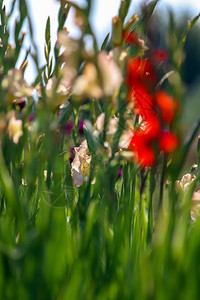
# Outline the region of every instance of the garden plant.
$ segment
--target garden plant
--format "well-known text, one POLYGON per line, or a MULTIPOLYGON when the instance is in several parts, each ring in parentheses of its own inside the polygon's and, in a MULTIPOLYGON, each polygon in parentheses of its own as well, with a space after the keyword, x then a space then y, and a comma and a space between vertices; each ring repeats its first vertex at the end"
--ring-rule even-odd
POLYGON ((143 6, 140 16, 134 13, 128 18, 131 0, 121 0, 118 15, 112 19, 112 30, 99 48, 90 20, 92 1, 88 0, 86 7, 80 7, 72 1, 59 0, 57 40, 54 46, 51 39, 51 21, 49 17, 46 22, 44 51, 46 62, 43 66, 39 65, 39 56, 27 0, 13 0, 10 12, 4 5, 4 1, 0 0, 0 210, 0 299, 7 300, 66 300, 167 299, 200 299, 200 140, 198 136, 200 128, 200 118, 195 121, 187 137, 182 130, 186 87, 183 79, 184 45, 190 30, 198 22, 199 14, 190 21, 185 20, 185 29, 181 33, 177 28, 173 14, 169 13, 169 21, 163 37, 165 43, 161 46, 154 44, 149 31, 150 25, 158 0, 143 6), (65 26, 70 10, 74 9, 74 23, 81 33, 79 38, 73 38, 65 26), (37 71, 34 82, 28 84, 23 76, 31 58, 37 71), (197 145, 196 164, 188 167, 184 163, 193 142, 197 145), (23 27, 26 21, 32 46, 25 53, 23 48, 25 35, 23 27), (8 25, 16 9, 19 15, 11 29, 8 25), (14 34, 14 43, 10 42, 10 29, 14 34), (21 67, 15 67, 24 54, 21 67))

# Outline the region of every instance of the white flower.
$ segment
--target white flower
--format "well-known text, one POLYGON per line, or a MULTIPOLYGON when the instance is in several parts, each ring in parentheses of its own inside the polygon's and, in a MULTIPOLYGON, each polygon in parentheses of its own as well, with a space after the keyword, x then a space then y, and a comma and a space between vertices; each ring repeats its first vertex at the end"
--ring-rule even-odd
POLYGON ((107 96, 111 96, 119 89, 122 82, 122 76, 121 72, 119 68, 112 58, 104 51, 102 51, 98 54, 97 58, 98 64, 100 70, 103 83, 103 90, 105 95, 107 96))
POLYGON ((196 218, 200 215, 200 190, 198 190, 194 192, 192 198, 191 204, 191 208, 190 212, 191 218, 193 221, 197 219, 196 218))
POLYGON ((23 134, 22 127, 22 120, 18 120, 14 117, 11 117, 10 121, 9 119, 8 129, 7 127, 9 138, 12 138, 14 143, 16 144, 18 143, 20 138, 23 134))
POLYGON ((128 148, 130 143, 133 136, 133 130, 129 129, 124 131, 123 132, 120 138, 119 143, 119 147, 123 149, 127 149, 128 148))
POLYGON ((120 69, 114 61, 105 51, 98 52, 97 59, 98 67, 100 72, 99 76, 100 75, 102 82, 100 83, 97 70, 95 65, 91 62, 86 63, 83 69, 83 73, 74 81, 73 91, 75 95, 85 97, 89 97, 97 99, 103 97, 103 95, 108 96, 113 96, 116 91, 118 91, 122 82, 122 75, 120 69))
POLYGON ((2 81, 2 86, 6 93, 7 102, 10 103, 17 98, 19 98, 28 97, 33 95, 33 88, 30 87, 24 79, 22 70, 15 69, 11 69, 7 72, 9 73, 5 76, 4 77, 2 81))
POLYGON ((192 174, 185 174, 180 181, 178 180, 176 181, 177 187, 180 187, 184 192, 189 190, 189 188, 191 184, 196 178, 196 176, 192 174))
POLYGON ((77 95, 78 96, 88 97, 97 98, 101 98, 103 94, 100 86, 98 80, 97 71, 93 63, 86 63, 83 69, 83 74, 78 77, 75 81, 73 88, 73 93, 77 95))
POLYGON ((84 140, 79 147, 75 147, 75 157, 72 163, 72 167, 71 172, 72 177, 74 186, 79 187, 83 184, 84 176, 88 176, 90 171, 91 155, 87 155, 88 148, 86 139, 84 140))

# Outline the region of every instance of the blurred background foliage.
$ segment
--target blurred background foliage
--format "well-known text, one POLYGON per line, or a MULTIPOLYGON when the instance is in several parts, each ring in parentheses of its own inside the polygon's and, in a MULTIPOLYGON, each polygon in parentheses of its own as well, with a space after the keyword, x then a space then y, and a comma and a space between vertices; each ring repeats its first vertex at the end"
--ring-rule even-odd
MULTIPOLYGON (((139 170, 137 165, 132 162, 128 163, 114 158, 109 160, 105 151, 99 151, 97 141, 90 132, 90 128, 80 130, 79 121, 85 116, 92 121, 103 107, 110 113, 110 107, 87 100, 81 105, 72 102, 63 108, 60 116, 52 101, 55 95, 49 97, 45 90, 47 81, 58 72, 58 66, 51 65, 49 54, 50 43, 49 20, 46 29, 46 64, 44 68, 39 68, 36 47, 31 54, 37 69, 37 79, 30 88, 34 88, 38 82, 41 87, 38 103, 33 96, 26 96, 27 103, 24 114, 9 101, 7 104, 8 94, 2 83, 10 69, 14 68, 23 42, 21 32, 22 26, 25 19, 29 22, 29 31, 33 30, 27 10, 26 1, 19 0, 20 17, 14 28, 15 36, 15 49, 9 53, 7 21, 2 0, 0 4, 1 22, 0 32, 1 42, 0 71, 1 121, 9 117, 8 112, 15 110, 17 119, 22 121, 23 136, 16 144, 5 130, 5 123, 1 128, 0 171, 0 299, 40 300, 113 299, 161 299, 199 299, 200 289, 199 283, 200 279, 200 218, 191 221, 190 212, 192 195, 198 183, 200 165, 197 166, 196 178, 187 190, 181 193, 176 191, 174 181, 164 184, 164 199, 158 211, 161 168, 148 170, 139 170), (69 160, 71 143, 73 138, 73 147, 79 145, 83 135, 87 138, 89 149, 93 157, 91 172, 88 181, 78 188, 73 185, 69 160), (61 126, 70 119, 76 124, 70 136, 63 136, 61 126), (35 126, 29 131, 30 122, 29 117, 35 112, 35 126), (95 173, 96 181, 92 186, 92 177, 95 173), (122 176, 118 174, 122 165, 122 176)), ((183 138, 199 115, 199 38, 199 27, 197 23, 187 36, 185 47, 185 58, 182 70, 183 78, 181 85, 185 89, 177 92, 184 95, 181 127, 183 138)), ((167 46, 168 26, 163 26, 163 21, 158 14, 147 24, 142 24, 143 29, 147 29, 147 43, 151 49, 167 46)), ((178 39, 186 26, 187 15, 175 24, 171 15, 171 30, 176 31, 178 39)), ((59 30, 63 29, 67 15, 65 1, 61 1, 61 8, 59 14, 59 30)), ((88 1, 88 6, 84 12, 87 21, 91 1, 88 1)), ((197 162, 196 155, 193 151, 192 157, 188 164, 197 162)), ((54 48, 55 61, 59 64, 58 50, 54 48)), ((84 34, 92 33, 88 22, 84 34)), ((25 83, 22 79, 20 87, 25 83)), ((125 94, 123 89, 120 96, 125 94)), ((20 67, 24 70, 25 64, 20 67)))

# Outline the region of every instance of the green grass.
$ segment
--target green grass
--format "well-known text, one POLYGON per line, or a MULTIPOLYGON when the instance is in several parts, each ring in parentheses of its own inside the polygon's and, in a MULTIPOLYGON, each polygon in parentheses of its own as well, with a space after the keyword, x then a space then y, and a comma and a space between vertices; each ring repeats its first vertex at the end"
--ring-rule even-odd
MULTIPOLYGON (((9 77, 8 71, 15 67, 23 42, 20 34, 24 20, 28 20, 30 29, 32 29, 25 1, 21 0, 19 9, 20 17, 15 28, 15 51, 8 55, 8 37, 10 33, 7 25, 10 17, 6 15, 3 9, 3 1, 0 1, 0 11, 1 19, 0 36, 2 43, 0 50, 0 193, 0 300, 83 300, 112 300, 137 299, 142 300, 199 299, 200 289, 200 217, 192 220, 190 214, 193 191, 199 188, 199 160, 196 172, 196 179, 185 192, 177 190, 176 183, 183 169, 186 156, 193 142, 197 143, 200 121, 197 122, 187 141, 180 129, 183 123, 178 115, 173 126, 180 133, 180 145, 174 154, 164 157, 163 153, 157 153, 157 163, 154 167, 141 169, 134 161, 126 158, 118 150, 119 138, 125 128, 125 120, 136 117, 127 108, 126 98, 127 90, 123 82, 117 98, 105 96, 99 101, 87 97, 81 100, 73 95, 65 95, 65 106, 60 109, 55 105, 55 101, 60 99, 57 91, 61 78, 62 63, 59 50, 55 47, 54 52, 55 65, 51 63, 50 19, 48 19, 46 29, 46 65, 41 70, 38 65, 38 52, 32 53, 38 75, 35 82, 28 88, 35 89, 39 84, 41 91, 38 95, 38 101, 34 101, 34 97, 29 95, 18 97, 13 89, 13 82, 18 84, 18 93, 24 84, 23 77, 19 80, 10 78, 9 85, 5 89, 5 80, 9 77), (70 149, 78 146, 86 138, 91 157, 90 172, 80 187, 74 186, 71 174, 70 149), (119 119, 119 125, 110 145, 111 155, 105 145, 107 136, 106 123, 98 137, 94 136, 95 123, 102 110, 105 114, 106 121, 115 114, 119 119), (22 120, 22 133, 17 144, 13 139, 13 134, 9 134, 9 125, 12 118, 12 113, 17 120, 22 120), (74 122, 73 132, 65 135, 61 129, 69 120, 74 122), (18 102, 26 97, 26 106, 21 111, 19 105, 13 106, 13 96, 18 102), (51 90, 52 94, 48 95, 47 82, 54 77, 56 83, 51 90), (84 132, 80 132, 78 120, 85 120, 84 132), (32 113, 36 114, 34 122, 28 119, 32 113), (122 176, 117 175, 122 166, 122 176)), ((88 22, 91 1, 89 1, 86 9, 77 8, 84 18, 84 28, 76 55, 72 60, 77 65, 78 75, 82 72, 82 64, 88 59, 82 51, 84 35, 90 34, 94 40, 94 51, 96 41, 88 22)), ((178 77, 166 83, 167 89, 177 96, 181 103, 183 96, 180 68, 179 62, 171 60, 168 66, 178 77)), ((155 0, 137 26, 138 33, 145 35, 147 23, 153 11, 155 0)), ((59 31, 63 29, 70 7, 63 2, 59 14, 59 31)), ((168 50, 171 56, 175 50, 182 51, 178 37, 172 36, 168 50)), ((188 124, 192 125, 199 115, 195 111, 191 112, 189 100, 186 105, 189 111, 188 124)), ((123 2, 119 14, 123 22, 128 10, 130 1, 123 2)), ((140 48, 128 48, 127 55, 139 54, 140 48)), ((96 52, 90 60, 97 66, 96 52)), ((126 45, 121 41, 120 50, 127 51, 126 45)), ((170 30, 175 29, 171 15, 170 30)), ((24 72, 27 57, 20 69, 24 72)), ((124 65, 121 72, 125 76, 124 65)))

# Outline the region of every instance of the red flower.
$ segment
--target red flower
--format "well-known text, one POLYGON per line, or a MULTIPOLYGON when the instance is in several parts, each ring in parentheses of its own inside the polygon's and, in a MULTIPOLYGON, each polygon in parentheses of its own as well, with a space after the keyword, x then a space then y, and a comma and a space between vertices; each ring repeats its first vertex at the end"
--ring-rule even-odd
POLYGON ((178 142, 178 137, 173 133, 169 131, 163 131, 159 139, 159 147, 160 151, 162 151, 166 154, 168 154, 174 151, 178 146, 179 140, 178 142))
POLYGON ((155 153, 154 150, 149 147, 147 147, 143 149, 138 153, 138 161, 140 165, 142 168, 146 167, 150 167, 154 165, 155 165, 156 159, 155 153))
POLYGON ((159 90, 154 95, 153 89, 157 82, 156 74, 153 67, 148 59, 144 59, 133 57, 127 61, 127 70, 126 83, 129 90, 127 98, 128 102, 132 102, 134 105, 134 110, 135 114, 142 116, 143 122, 141 127, 135 130, 129 146, 129 149, 134 152, 135 161, 142 167, 150 167, 154 165, 156 161, 156 154, 155 150, 162 151, 167 155, 173 151, 178 147, 178 138, 174 133, 167 131, 161 131, 161 121, 167 125, 169 125, 173 122, 178 106, 177 101, 172 98, 163 90, 159 90), (159 118, 157 111, 160 110, 161 118, 159 118))
POLYGON ((151 58, 155 63, 159 64, 163 62, 164 63, 166 63, 168 60, 169 56, 166 50, 162 48, 160 48, 153 50, 151 53, 151 58))
POLYGON ((151 89, 157 82, 157 77, 153 67, 151 63, 148 59, 143 59, 135 57, 131 57, 127 62, 127 64, 126 71, 127 69, 126 82, 128 88, 135 88, 138 84, 142 84, 146 87, 151 89))
POLYGON ((137 115, 141 115, 143 118, 147 119, 147 118, 157 114, 155 107, 154 99, 151 95, 143 85, 138 83, 135 87, 129 91, 127 98, 128 102, 133 102, 134 106, 134 111, 137 115))
POLYGON ((149 167, 154 165, 156 160, 154 151, 151 147, 151 145, 148 139, 148 135, 144 135, 146 134, 141 130, 137 130, 134 134, 129 146, 129 149, 134 152, 135 156, 135 159, 136 163, 140 164, 142 168, 147 167, 149 167))
POLYGON ((161 112, 161 116, 164 123, 171 124, 174 119, 177 108, 177 101, 172 98, 163 90, 160 90, 156 92, 155 96, 156 102, 161 112))
POLYGON ((138 43, 138 37, 134 32, 130 32, 124 31, 122 33, 122 40, 126 43, 130 45, 137 45, 138 43))
POLYGON ((157 139, 160 135, 161 130, 160 121, 158 117, 156 116, 152 116, 148 118, 144 125, 146 138, 150 141, 157 139))
POLYGON ((154 117, 145 122, 144 129, 139 129, 135 130, 134 134, 131 140, 129 147, 130 150, 133 151, 135 155, 135 159, 136 163, 140 164, 142 168, 152 166, 155 164, 156 158, 155 152, 153 149, 153 144, 160 134, 160 124, 158 118, 154 117))

